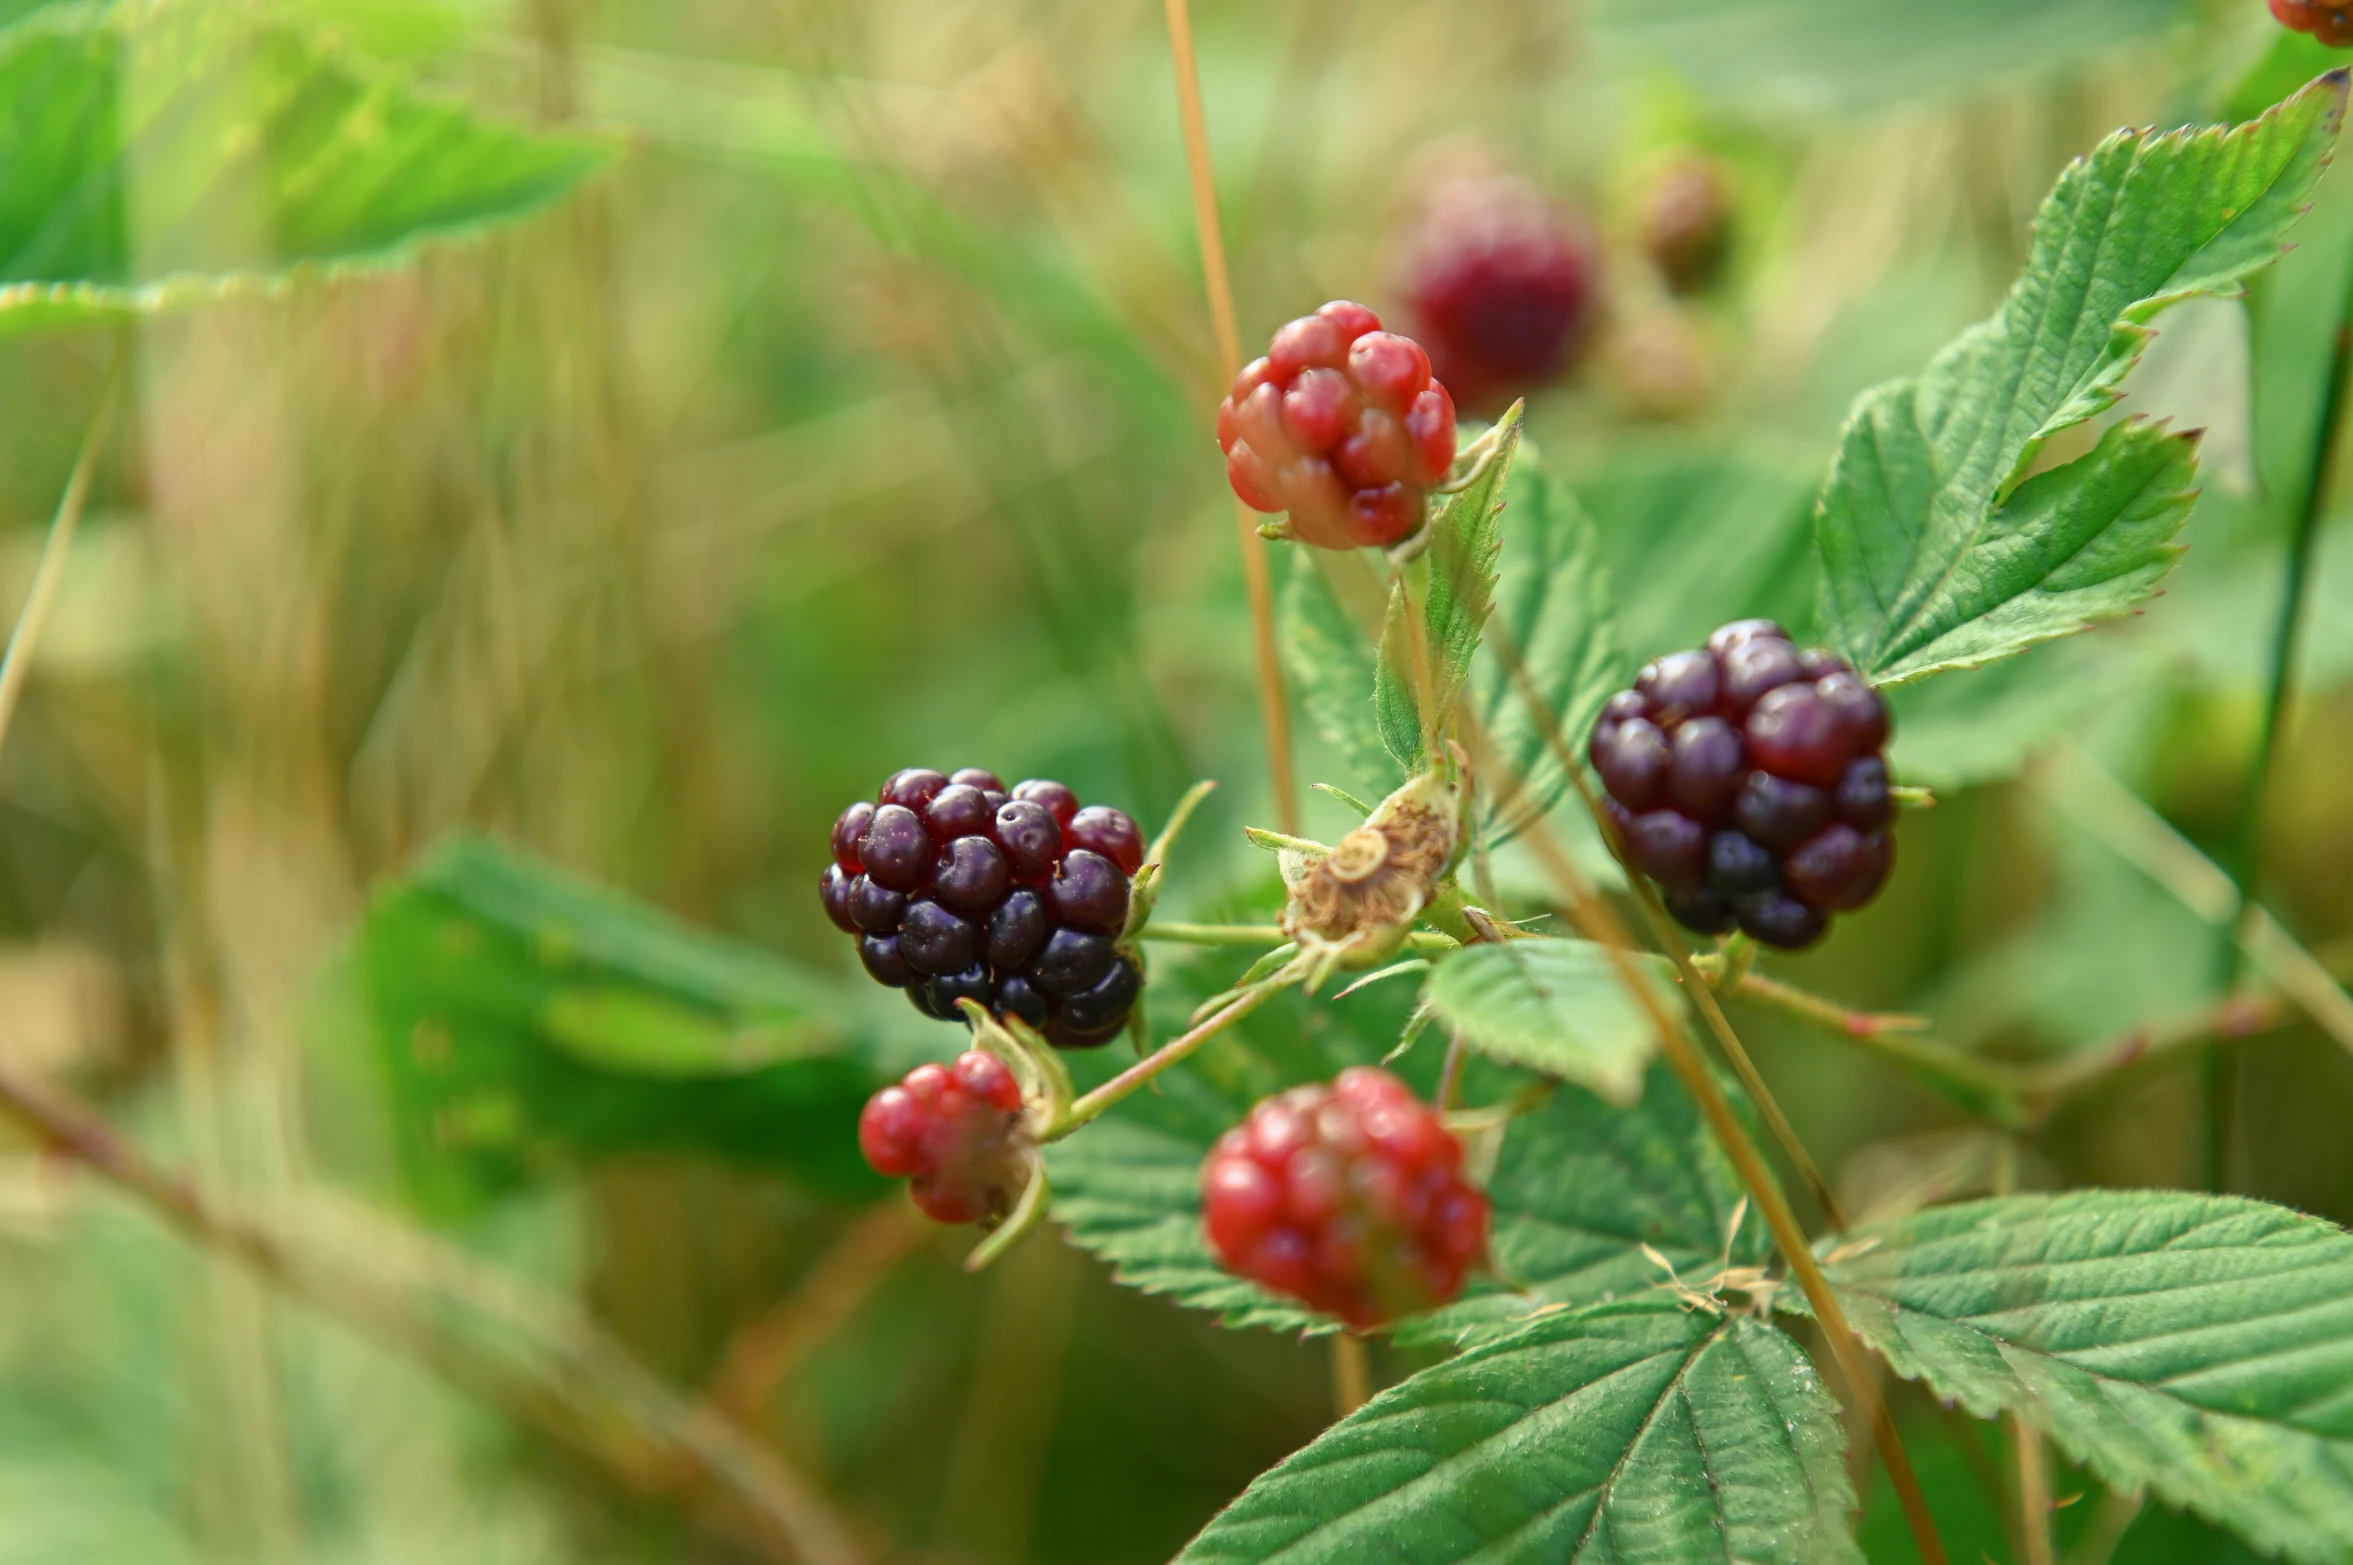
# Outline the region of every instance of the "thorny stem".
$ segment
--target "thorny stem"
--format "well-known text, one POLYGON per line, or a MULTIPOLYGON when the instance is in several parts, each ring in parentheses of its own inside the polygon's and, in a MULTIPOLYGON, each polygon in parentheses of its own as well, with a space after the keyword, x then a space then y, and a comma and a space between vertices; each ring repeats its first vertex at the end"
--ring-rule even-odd
MULTIPOLYGON (((2260 887, 2262 836, 2267 800, 2293 694, 2295 672, 2321 518, 2339 460, 2340 428, 2353 372, 2353 258, 2349 256, 2325 389, 2291 536, 2269 668, 2266 702, 2256 752, 2244 787, 2228 865, 2242 915, 2256 905, 2260 887)), ((2218 1053, 2208 1056, 2205 1071, 2208 1129, 2206 1153, 2208 1188, 2220 1190, 2227 1175, 2235 1100, 2232 1058, 2218 1053)), ((2240 976, 2243 953, 2235 928, 2220 940, 2217 959, 2221 987, 2227 991, 2240 976)))
MULTIPOLYGON (((1164 0, 1204 280, 1224 379, 1230 381, 1241 371, 1241 350, 1199 84, 1188 0, 1164 0)), ((1299 823, 1299 801, 1294 771, 1287 696, 1276 636, 1266 543, 1258 536, 1255 514, 1236 497, 1234 512, 1247 598, 1251 612, 1260 708, 1278 822, 1285 831, 1295 831, 1299 823)))
POLYGON ((1695 971, 1690 953, 1646 878, 1626 863, 1622 847, 1551 707, 1534 685, 1517 644, 1499 625, 1490 625, 1488 634, 1521 696, 1524 707, 1536 720, 1555 759, 1572 783, 1613 854, 1619 858, 1649 928, 1675 964, 1679 976, 1791 1166, 1801 1175, 1835 1228, 1848 1226, 1836 1198, 1710 990, 1695 971))
POLYGON ((274 1232, 226 1207, 185 1178, 158 1167, 96 1114, 63 1093, 0 1064, 0 1110, 22 1122, 53 1152, 65 1154, 130 1194, 194 1242, 236 1259, 272 1284, 407 1353, 457 1387, 569 1446, 634 1491, 656 1493, 683 1488, 721 1502, 731 1521, 768 1558, 808 1565, 857 1565, 862 1557, 845 1523, 810 1485, 718 1412, 685 1404, 585 1322, 540 1344, 558 1357, 545 1371, 519 1367, 513 1353, 469 1342, 440 1321, 441 1310, 377 1279, 315 1266, 274 1232))
POLYGON ((1042 1139, 1050 1141, 1067 1136, 1201 1049, 1219 1033, 1266 1002, 1296 980, 1287 970, 1262 982, 1185 1033, 1073 1102, 1060 1124, 1050 1129, 1042 1139))
MULTIPOLYGON (((1884 1400, 1879 1397, 1863 1343, 1849 1323, 1774 1175, 1724 1092, 1682 1025, 1636 969, 1629 931, 1543 821, 1532 823, 1524 839, 1558 885, 1581 929, 1602 947, 1620 982, 1645 1015, 1668 1062, 1702 1112, 1771 1233, 1820 1324, 1850 1396, 1865 1413, 1924 1565, 1949 1565, 1949 1560, 1884 1400)), ((1460 716, 1465 738, 1491 776, 1498 762, 1468 712, 1460 716)), ((1530 702, 1538 713, 1547 710, 1541 701, 1530 702)))
MULTIPOLYGON (((2193 1047, 2252 1038, 2285 1025, 2293 1013, 2286 998, 2269 992, 2242 992, 2175 1021, 2137 1027, 2104 1042, 2076 1050, 2046 1064, 2022 1065, 1972 1054, 1920 1035, 1918 1017, 1855 1011, 1790 985, 1752 973, 1722 985, 1732 996, 1815 1027, 1987 1111, 1994 1120, 2017 1129, 2042 1119, 2059 1100, 2125 1072, 2193 1047)), ((1713 965, 1704 956, 1698 960, 1703 976, 1712 975, 1713 965)))

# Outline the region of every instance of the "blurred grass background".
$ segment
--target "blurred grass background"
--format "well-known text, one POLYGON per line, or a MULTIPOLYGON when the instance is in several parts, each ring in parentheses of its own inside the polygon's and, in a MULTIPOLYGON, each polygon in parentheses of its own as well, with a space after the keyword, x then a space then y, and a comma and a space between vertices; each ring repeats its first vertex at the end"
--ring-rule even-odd
MULTIPOLYGON (((853 1166, 825 1179, 760 1144, 820 1132, 712 1089, 634 1096, 604 1143, 477 1181, 454 1123, 441 1175, 402 1164, 402 1102, 356 1018, 375 989, 348 952, 372 892, 453 828, 484 828, 698 923, 841 974, 854 966, 811 894, 834 811, 906 763, 1056 776, 1155 823, 1193 777, 1221 780, 1171 893, 1184 915, 1264 906, 1272 880, 1234 828, 1270 818, 1228 501, 1207 424, 1217 393, 1159 9, 1146 0, 288 1, 350 50, 514 118, 615 129, 630 153, 570 206, 412 269, 143 325, 122 426, 0 778, 0 1051, 98 1098, 140 1139, 241 1200, 389 1265, 407 1214, 531 1290, 520 1310, 577 1300, 646 1366, 734 1407, 841 1508, 874 1558, 976 1562, 1157 1560, 1330 1414, 1323 1347, 1228 1331, 1110 1286, 1098 1264, 1048 1239, 978 1280, 853 1166)), ((2114 125, 2213 118, 2275 40, 2258 0, 1283 0, 1200 0, 1202 71, 1246 341, 1335 295, 1392 308, 1397 226, 1430 159, 1482 142, 1594 217, 1608 241, 1606 329, 1572 379, 1534 403, 1532 437, 1604 527, 1632 650, 1647 657, 1741 612, 1805 613, 1805 511, 1850 397, 1921 362, 2000 297, 2055 170, 2114 125), (1740 197, 1732 282, 1696 305, 1669 300, 1630 247, 1644 170, 1683 145, 1721 158, 1740 197)), ((2177 315, 2127 405, 2208 427, 2208 479, 2186 566, 2149 613, 1907 713, 1900 764, 1943 798, 1908 822, 1893 892, 1790 973, 1859 1005, 1925 1010, 1950 1040, 2028 1058, 2194 1010, 2221 982, 2214 934, 2007 775, 2058 736, 2078 737, 2211 852, 2229 843, 2254 742, 2290 492, 2307 456, 2353 210, 2342 172, 2257 301, 2177 315)), ((723 1560, 746 1556, 667 1497, 636 1497, 397 1357, 188 1248, 23 1138, 0 1155, 0 1562, 723 1560)), ((2330 527, 2265 857, 2271 903, 2342 974, 2353 960, 2353 530, 2330 527)), ((1981 1188, 1988 1156, 1954 1106, 1833 1045, 1743 1017, 1812 1147, 1859 1198, 1933 1174, 1981 1188)), ((2314 1029, 2241 1045, 2233 1189, 2353 1218, 2353 1063, 2314 1029)), ((69 335, 0 349, 0 587, 21 593, 104 372, 105 342, 69 335)), ((2028 1180, 2188 1185, 2201 1179, 2195 1076, 2171 1070, 2063 1114, 2027 1151, 2028 1180)), ((1905 1405, 1959 1557, 2008 1557, 1963 1438, 1905 1405)), ((2125 1533, 2120 1561, 2227 1560, 2238 1546, 2159 1515, 2125 1533)), ((1874 1559, 1910 1558, 1883 1493, 1866 1521, 1874 1559)), ((2282 92, 2329 63, 2289 52, 2273 71, 2282 92)), ((1348 780, 1310 741, 1303 776, 1348 780)), ((2093 1492, 2067 1525, 2116 1523, 2093 1492)))

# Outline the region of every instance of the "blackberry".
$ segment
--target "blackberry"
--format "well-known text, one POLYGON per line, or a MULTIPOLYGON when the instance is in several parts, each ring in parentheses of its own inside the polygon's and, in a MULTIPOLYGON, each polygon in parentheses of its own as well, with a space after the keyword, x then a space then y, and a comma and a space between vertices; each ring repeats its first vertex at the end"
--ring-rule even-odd
POLYGON ((2308 33, 2324 45, 2332 47, 2353 47, 2353 5, 2326 4, 2319 0, 2270 0, 2271 13, 2284 25, 2295 31, 2308 33))
POLYGON ((1145 842, 1133 818, 1113 807, 1086 806, 1062 783, 1033 778, 1007 790, 995 774, 972 768, 949 774, 916 767, 893 774, 873 801, 853 804, 836 820, 819 889, 826 917, 857 940, 860 963, 878 983, 904 990, 917 1009, 940 1020, 960 1020, 958 1001, 971 998, 1003 1017, 1018 1017, 1064 1048, 1098 1047, 1123 1029, 1143 986, 1142 968, 1120 943, 1129 911, 1131 879, 1144 862, 1145 842))
POLYGON ((1327 1086, 1304 1086, 1262 1101, 1214 1146, 1200 1172, 1205 1232, 1224 1267, 1363 1330, 1451 1301, 1486 1251, 1489 1211, 1486 1196, 1462 1177, 1462 1148, 1436 1110, 1418 1101, 1404 1083, 1384 1070, 1355 1066, 1327 1086))
POLYGON ((1433 371, 1467 410, 1493 416, 1519 396, 1553 382, 1574 360, 1589 339, 1600 309, 1599 249, 1590 225, 1514 173, 1490 169, 1444 177, 1422 201, 1404 257, 1402 280, 1418 339, 1428 348, 1433 371))
POLYGON ((1428 490, 1447 479, 1456 449, 1455 407, 1445 386, 1432 378, 1428 356, 1412 339, 1382 331, 1378 317, 1361 305, 1338 300, 1279 329, 1265 356, 1244 367, 1218 411, 1217 431, 1230 482, 1243 502, 1261 513, 1288 511, 1290 535, 1314 547, 1395 546, 1422 528, 1428 490))
POLYGON ((1861 908, 1877 894, 1894 865, 1893 804, 1885 755, 1890 720, 1881 697, 1843 661, 1825 650, 1802 650, 1772 621, 1747 620, 1723 626, 1702 650, 1673 653, 1645 666, 1632 689, 1609 698, 1589 740, 1588 756, 1607 793, 1605 808, 1631 865, 1657 883, 1670 913, 1694 932, 1720 935, 1736 925, 1761 943, 1796 950, 1822 938, 1833 915, 1861 908))
POLYGON ((860 1147, 867 1163, 884 1176, 909 1178, 913 1202, 928 1216, 947 1225, 978 1222, 992 1227, 1010 1213, 1029 1176, 1033 1152, 1021 1124, 1023 1102, 1011 1069, 990 1054, 968 1050, 950 1066, 924 1064, 868 1100, 859 1120, 860 1147))
POLYGON ((1732 247, 1734 210, 1725 178, 1715 161, 1694 153, 1680 156, 1658 171, 1644 191, 1638 220, 1642 248, 1672 293, 1694 294, 1710 287, 1720 278, 1732 247))

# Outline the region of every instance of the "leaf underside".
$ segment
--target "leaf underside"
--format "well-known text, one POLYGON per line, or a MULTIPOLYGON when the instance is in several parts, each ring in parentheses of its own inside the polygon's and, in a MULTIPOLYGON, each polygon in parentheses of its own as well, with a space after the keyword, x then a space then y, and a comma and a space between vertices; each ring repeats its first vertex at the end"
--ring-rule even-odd
POLYGON ((1797 1344, 1769 1325, 1646 1303, 1554 1315, 1393 1387, 1257 1480, 1179 1555, 1179 1565, 1315 1565, 1376 1559, 1402 1565, 1584 1561, 1688 1565, 1842 1565, 1862 1559, 1848 1529, 1852 1503, 1836 1410, 1797 1344))
POLYGON ((2012 1411, 2049 1432, 2063 1450, 2119 1490, 2146 1490, 2241 1533, 2262 1550, 2316 1563, 2353 1558, 2353 1236, 2322 1220, 2246 1199, 2153 1191, 2088 1191, 1977 1202, 1937 1209, 1856 1235, 1825 1267, 1853 1324, 1897 1371, 1984 1418, 2012 1411))
POLYGON ((515 129, 341 60, 292 27, 258 19, 246 8, 163 2, 157 5, 50 5, 0 34, 0 168, 0 331, 73 325, 164 310, 234 294, 267 293, 348 267, 398 264, 428 239, 465 235, 517 218, 567 194, 609 159, 611 147, 583 137, 515 129))
POLYGON ((1890 684, 1991 661, 2132 609, 2151 595, 2180 552, 2174 541, 2194 499, 2194 437, 2133 420, 2112 426, 2085 456, 2037 472, 2050 437, 2108 411, 2164 309, 2189 297, 2237 294, 2246 276, 2274 260, 2330 154, 2345 102, 2345 73, 2334 72, 2245 127, 2115 135, 2066 170, 2037 215, 2031 259, 1998 313, 1945 348, 1921 377, 1868 391, 1851 414, 1815 519, 1823 576, 1818 616, 1830 639, 1869 677, 1890 684))

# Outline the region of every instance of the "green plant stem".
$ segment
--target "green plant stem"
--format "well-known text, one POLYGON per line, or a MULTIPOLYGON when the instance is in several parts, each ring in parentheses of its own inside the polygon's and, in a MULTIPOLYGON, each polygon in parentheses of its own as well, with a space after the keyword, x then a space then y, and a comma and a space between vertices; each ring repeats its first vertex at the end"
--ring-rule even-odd
POLYGON ((1267 979, 1235 1001, 1105 1083, 1075 1100, 1062 1121, 1042 1139, 1057 1140, 1075 1131, 1201 1049, 1219 1033, 1253 1011, 1296 980, 1286 973, 1267 979))
MULTIPOLYGON (((1666 1059, 1702 1113, 1764 1221, 1816 1317, 1848 1393, 1866 1416, 1924 1565, 1949 1565, 1949 1559, 1884 1399, 1879 1396, 1866 1347, 1846 1317, 1770 1167, 1690 1036, 1637 968, 1629 931, 1543 821, 1533 823, 1523 838, 1553 879, 1582 929, 1601 946, 1618 979, 1643 1012, 1666 1059)), ((1497 770, 1496 759, 1467 711, 1459 716, 1467 744, 1492 776, 1497 770)), ((1557 735, 1557 725, 1541 702, 1531 702, 1557 735)))
MULTIPOLYGON (((1218 925, 1179 923, 1153 923, 1140 930, 1137 938, 1148 941, 1209 947, 1264 949, 1281 944, 1289 939, 1277 925, 1218 925)), ((1426 953, 1453 949, 1462 943, 1450 935, 1425 930, 1412 932, 1407 942, 1411 949, 1426 953)))
MULTIPOLYGON (((2257 906, 2260 889, 2263 828, 2267 802, 2293 696, 2295 674, 2321 520, 2339 459, 2340 430, 2353 371, 2353 258, 2349 256, 2322 403, 2294 519, 2269 664, 2264 713, 2252 765, 2244 786, 2227 866, 2236 891, 2240 921, 2257 906)), ((2203 1074, 2207 1109, 2206 1172, 2208 1189, 2221 1190, 2228 1176, 2236 1101, 2236 1055, 2209 1054, 2203 1074)), ((2240 977, 2244 953, 2239 929, 2233 927, 2218 941, 2219 988, 2227 992, 2240 977)))

